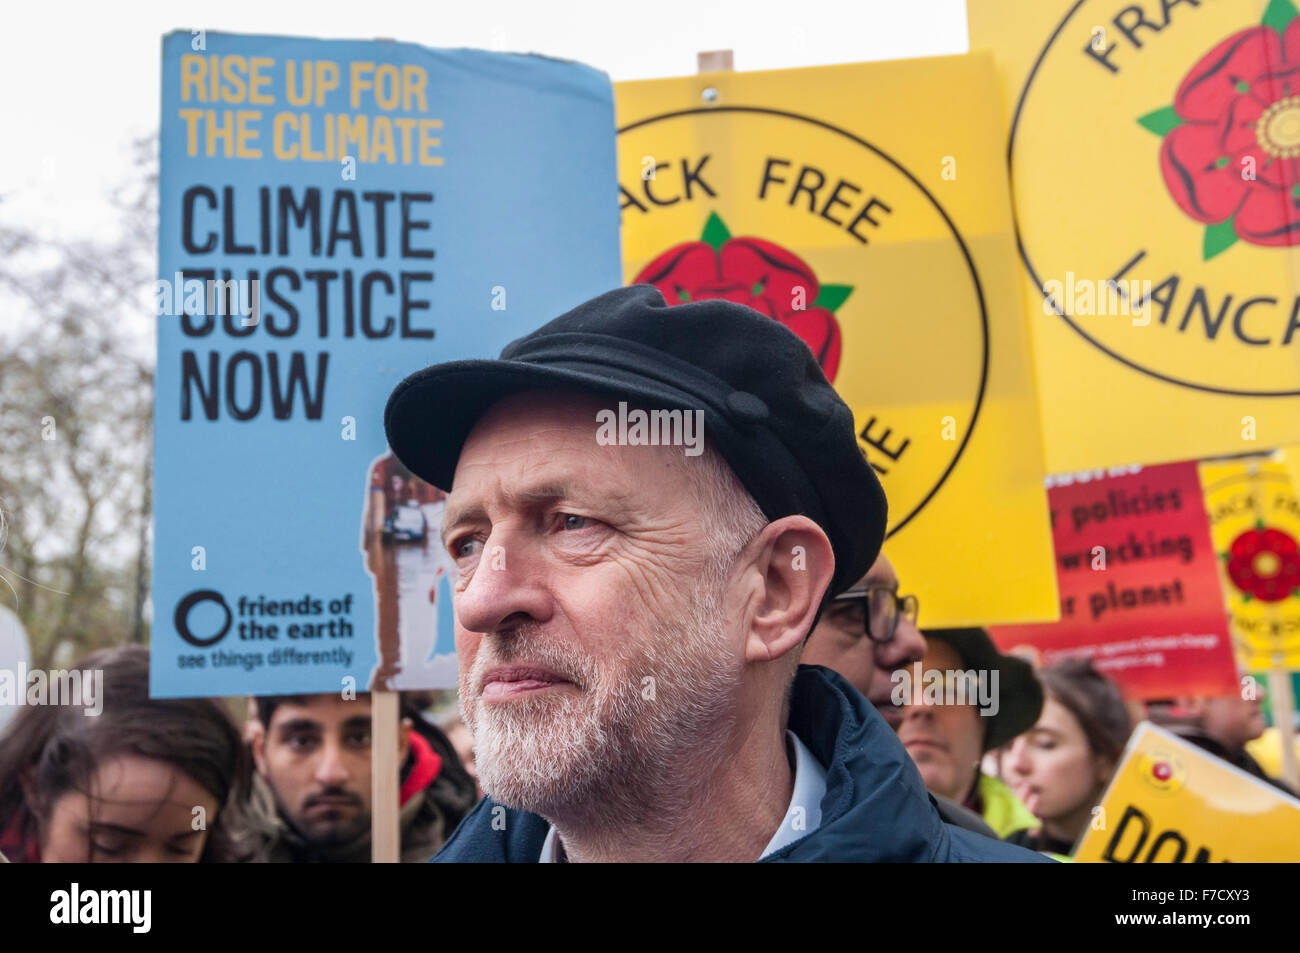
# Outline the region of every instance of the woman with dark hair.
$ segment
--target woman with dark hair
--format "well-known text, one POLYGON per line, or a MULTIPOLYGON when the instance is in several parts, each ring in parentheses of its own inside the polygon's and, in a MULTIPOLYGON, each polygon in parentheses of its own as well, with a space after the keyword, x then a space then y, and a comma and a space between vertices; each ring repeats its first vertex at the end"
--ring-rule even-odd
POLYGON ((140 645, 97 651, 76 666, 86 684, 101 677, 92 708, 80 705, 26 705, 0 738, 0 850, 13 862, 213 862, 237 859, 225 820, 225 808, 244 763, 239 733, 229 715, 210 699, 149 699, 149 651, 140 645))
POLYGON ((1071 659, 1036 672, 1045 692, 1045 703, 1037 723, 1003 750, 1000 761, 1002 777, 1043 824, 1039 829, 1020 832, 1009 840, 1066 860, 1088 823, 1122 755, 1132 727, 1117 685, 1094 669, 1090 660, 1071 659))

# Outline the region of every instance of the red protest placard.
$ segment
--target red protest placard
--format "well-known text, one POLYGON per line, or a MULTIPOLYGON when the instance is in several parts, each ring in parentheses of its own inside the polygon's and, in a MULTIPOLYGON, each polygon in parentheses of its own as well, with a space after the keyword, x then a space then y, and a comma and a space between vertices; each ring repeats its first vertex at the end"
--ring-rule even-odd
POLYGON ((990 627, 989 632, 1003 651, 1015 651, 1045 666, 1070 656, 1092 657, 1096 668, 1115 680, 1127 698, 1148 699, 1232 693, 1237 690, 1237 672, 1197 468, 1193 461, 1158 466, 1125 468, 1121 475, 1085 474, 1050 478, 1049 495, 1061 606, 1060 622, 990 627))

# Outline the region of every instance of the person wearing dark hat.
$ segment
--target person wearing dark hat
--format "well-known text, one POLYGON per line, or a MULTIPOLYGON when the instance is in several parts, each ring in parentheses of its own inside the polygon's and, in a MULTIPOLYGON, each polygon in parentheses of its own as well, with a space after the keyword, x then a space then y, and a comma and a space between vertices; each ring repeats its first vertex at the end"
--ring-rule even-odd
POLYGON ((1035 724, 1043 705, 1043 691, 1027 661, 1000 653, 985 630, 973 627, 926 630, 927 652, 913 673, 902 672, 895 689, 906 709, 897 734, 919 769, 928 789, 976 812, 1001 839, 1020 831, 1040 826, 1038 820, 1004 782, 981 771, 982 755, 1006 744, 1035 724))
POLYGON ((434 861, 1032 861, 1039 855, 945 825, 926 798, 923 782, 889 727, 854 688, 827 668, 798 666, 800 650, 826 598, 851 586, 875 560, 885 531, 884 493, 857 445, 851 412, 830 387, 808 347, 783 326, 739 304, 712 299, 669 307, 655 288, 636 285, 599 296, 505 347, 498 361, 460 361, 431 366, 402 382, 390 397, 384 419, 390 447, 414 474, 449 492, 441 535, 457 567, 454 595, 462 716, 473 733, 480 782, 486 793, 434 861))

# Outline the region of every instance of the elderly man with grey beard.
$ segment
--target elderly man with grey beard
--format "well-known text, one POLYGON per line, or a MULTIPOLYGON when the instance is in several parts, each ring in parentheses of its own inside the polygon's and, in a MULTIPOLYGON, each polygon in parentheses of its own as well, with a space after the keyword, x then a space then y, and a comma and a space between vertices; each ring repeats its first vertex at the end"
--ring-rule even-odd
POLYGON ((884 493, 857 445, 852 414, 831 388, 806 344, 777 322, 733 302, 710 300, 668 306, 656 288, 637 286, 605 293, 505 347, 499 360, 437 364, 406 379, 391 395, 384 419, 391 449, 413 473, 448 492, 441 537, 458 570, 453 588, 462 715, 473 734, 483 798, 436 857, 438 862, 736 861, 1035 861, 1039 856, 944 824, 896 735, 860 692, 828 668, 799 665, 802 647, 826 601, 861 578, 878 554, 887 521, 884 493), (689 453, 683 421, 699 411, 704 428, 704 452, 689 453))

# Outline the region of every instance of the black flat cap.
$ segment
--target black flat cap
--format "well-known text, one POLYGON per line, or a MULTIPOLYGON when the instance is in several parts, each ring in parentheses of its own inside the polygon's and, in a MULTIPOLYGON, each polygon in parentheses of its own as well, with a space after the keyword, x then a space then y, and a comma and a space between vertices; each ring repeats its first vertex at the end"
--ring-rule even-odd
POLYGON ((923 633, 927 639, 937 639, 949 645, 959 657, 964 668, 980 671, 999 671, 998 698, 998 713, 991 716, 991 724, 985 733, 984 750, 988 751, 1002 746, 1032 727, 1040 716, 1044 702, 1043 689, 1028 661, 1015 656, 1000 653, 987 631, 977 626, 945 629, 928 629, 923 633))
POLYGON ((830 595, 842 591, 864 575, 880 551, 886 524, 886 500, 879 482, 857 444, 852 412, 831 387, 806 344, 783 325, 745 306, 722 300, 705 300, 669 306, 655 287, 639 285, 610 291, 587 302, 506 346, 498 360, 469 360, 434 364, 399 383, 388 400, 384 419, 388 443, 399 460, 423 480, 449 492, 465 438, 489 407, 506 396, 533 389, 570 389, 604 395, 649 409, 704 410, 704 432, 770 520, 801 513, 819 524, 832 542, 836 564, 830 595))

